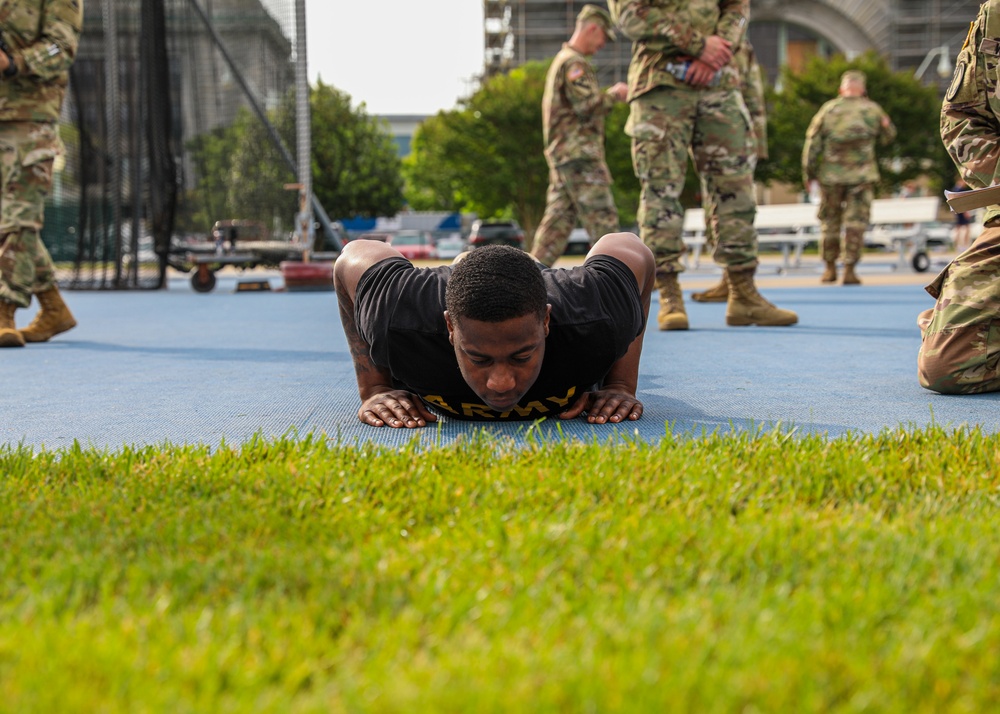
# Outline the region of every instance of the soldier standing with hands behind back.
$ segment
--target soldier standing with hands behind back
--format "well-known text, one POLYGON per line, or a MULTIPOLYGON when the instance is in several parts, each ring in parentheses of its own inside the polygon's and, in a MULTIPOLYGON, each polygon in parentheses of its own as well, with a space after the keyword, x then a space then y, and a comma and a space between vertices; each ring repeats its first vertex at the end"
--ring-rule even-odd
POLYGON ((56 283, 55 268, 41 238, 45 199, 51 189, 54 163, 63 148, 58 135, 58 121, 68 81, 69 70, 75 58, 83 19, 82 0, 0 0, 0 31, 4 42, 0 50, 0 347, 19 347, 28 342, 43 342, 77 324, 62 299, 56 283), (42 306, 30 326, 20 331, 15 328, 14 313, 17 308, 27 308, 34 293, 42 306))
POLYGON ((679 199, 685 180, 689 152, 699 175, 703 177, 716 211, 717 246, 712 257, 724 267, 730 290, 725 318, 728 325, 791 325, 797 322, 796 313, 775 307, 758 293, 755 282, 758 247, 754 220, 756 212, 753 178, 755 163, 751 120, 740 92, 741 77, 731 61, 735 49, 743 39, 749 17, 749 0, 610 0, 609 5, 622 33, 634 41, 628 79, 631 113, 625 130, 632 138, 633 167, 641 185, 639 222, 642 239, 654 252, 660 301, 658 323, 661 330, 688 330, 688 320, 678 277, 685 248, 682 238, 684 211, 679 199))
POLYGON ((547 74, 542 106, 545 153, 550 171, 546 210, 533 239, 532 256, 549 267, 562 255, 578 217, 589 234, 591 247, 601 236, 619 231, 618 215, 611 190, 612 180, 605 159, 605 117, 615 103, 626 100, 627 85, 620 82, 602 92, 589 58, 615 37, 610 16, 600 7, 587 3, 578 15, 573 35, 553 60, 547 74))
MULTIPOLYGON (((753 151, 750 156, 757 161, 768 159, 767 115, 763 79, 761 69, 749 39, 745 37, 734 54, 732 62, 741 77, 740 91, 752 121, 753 135, 753 151)), ((717 239, 715 226, 713 197, 702 177, 701 181, 705 222, 705 249, 714 249, 717 239)), ((700 293, 692 293, 691 298, 699 302, 727 302, 729 295, 729 285, 724 271, 722 277, 718 284, 700 293)))
POLYGON ((866 78, 863 72, 849 69, 842 76, 838 97, 825 103, 813 118, 808 129, 802 155, 804 182, 807 192, 812 181, 819 181, 821 198, 819 211, 822 239, 822 256, 826 265, 821 282, 836 282, 836 262, 840 256, 841 226, 845 227, 843 285, 861 284, 853 268, 860 259, 864 233, 868 226, 875 185, 879 177, 875 149, 876 142, 884 146, 895 138, 896 128, 880 106, 866 97, 866 78))

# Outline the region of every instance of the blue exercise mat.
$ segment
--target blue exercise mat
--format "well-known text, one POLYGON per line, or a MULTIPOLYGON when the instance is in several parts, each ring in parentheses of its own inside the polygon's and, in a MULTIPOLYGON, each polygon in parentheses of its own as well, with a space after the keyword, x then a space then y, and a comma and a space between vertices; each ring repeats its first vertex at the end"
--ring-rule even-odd
MULTIPOLYGON (((915 316, 933 303, 919 285, 767 288, 762 292, 776 304, 799 312, 800 324, 789 328, 726 327, 724 305, 689 302, 690 332, 658 332, 653 319, 645 338, 639 386, 646 413, 638 423, 592 426, 581 420, 495 425, 446 419, 423 430, 374 429, 357 422, 358 397, 352 365, 333 292, 235 292, 236 277, 221 277, 214 293, 195 294, 183 279, 171 281, 169 290, 150 292, 66 292, 80 326, 46 343, 0 351, 5 379, 0 415, 0 443, 53 450, 77 443, 112 450, 131 445, 243 443, 257 434, 270 438, 291 432, 322 434, 345 443, 374 442, 394 447, 417 439, 426 444, 448 443, 481 430, 518 442, 528 438, 574 438, 603 441, 620 437, 657 441, 669 433, 681 435, 776 428, 836 436, 937 424, 952 428, 977 424, 990 433, 997 432, 1000 395, 940 396, 919 387, 915 364, 920 338, 915 316)), ((16 312, 19 326, 27 323, 35 308, 16 312)))

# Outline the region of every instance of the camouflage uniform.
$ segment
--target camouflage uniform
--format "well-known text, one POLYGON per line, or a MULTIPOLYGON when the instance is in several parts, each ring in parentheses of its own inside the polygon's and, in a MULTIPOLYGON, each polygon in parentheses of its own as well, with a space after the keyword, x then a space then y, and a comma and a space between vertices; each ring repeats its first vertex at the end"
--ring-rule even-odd
POLYGON ((545 213, 534 237, 532 255, 549 267, 562 255, 578 217, 589 234, 592 245, 603 235, 619 231, 618 215, 611 190, 611 176, 606 163, 604 145, 604 119, 615 103, 614 97, 600 89, 596 73, 587 57, 565 43, 552 62, 547 75, 542 108, 546 158, 550 169, 550 174, 545 213))
POLYGON ((27 308, 32 295, 55 288, 54 266, 40 236, 44 220, 44 202, 51 188, 54 161, 62 147, 58 134, 58 120, 68 81, 69 69, 75 57, 82 25, 82 0, 0 0, 0 26, 17 70, 13 76, 0 79, 0 237, 0 299, 27 308))
MULTIPOLYGON (((767 117, 762 73, 749 38, 744 40, 734 54, 732 62, 741 79, 740 91, 752 122, 752 133, 753 149, 750 157, 753 163, 752 173, 758 160, 768 158, 767 117)), ((707 249, 714 249, 717 239, 715 227, 715 205, 704 178, 701 177, 703 204, 705 212, 705 236, 707 249)))
POLYGON ((654 253, 659 284, 665 275, 684 271, 680 260, 685 250, 682 238, 684 210, 679 199, 685 180, 689 151, 699 175, 705 178, 708 199, 717 207, 715 221, 720 239, 713 257, 726 267, 753 269, 757 264, 757 235, 753 225, 756 209, 753 182, 754 167, 752 121, 740 92, 741 79, 733 62, 722 68, 710 87, 693 87, 683 81, 683 69, 676 69, 702 53, 707 35, 717 34, 738 47, 749 15, 749 0, 613 0, 609 4, 623 34, 634 41, 628 78, 631 113, 625 130, 632 139, 633 166, 642 186, 638 216, 641 237, 654 253))
POLYGON ((864 233, 868 226, 874 185, 879 177, 875 149, 876 142, 885 146, 895 138, 896 129, 880 106, 867 97, 837 97, 825 103, 813 118, 808 128, 802 155, 804 182, 819 180, 821 192, 819 214, 822 239, 822 259, 828 263, 836 262, 840 255, 841 231, 843 225, 845 234, 844 243, 845 265, 854 266, 860 259, 864 233))
MULTIPOLYGON (((918 319, 923 339, 918 358, 918 378, 923 387, 942 393, 963 394, 1000 391, 1000 205, 988 206, 984 218, 985 229, 969 248, 953 260, 926 289, 936 300, 934 308, 924 311, 918 319)), ((990 0, 983 4, 957 60, 953 80, 946 94, 941 113, 941 135, 947 149, 969 187, 979 188, 1000 183, 1000 34, 1000 0, 990 0)))

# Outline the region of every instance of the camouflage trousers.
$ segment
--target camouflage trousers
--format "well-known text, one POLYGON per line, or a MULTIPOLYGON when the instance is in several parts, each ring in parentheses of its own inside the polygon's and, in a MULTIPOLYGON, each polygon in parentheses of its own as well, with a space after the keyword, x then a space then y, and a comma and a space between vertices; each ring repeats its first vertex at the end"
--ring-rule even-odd
POLYGON ((967 394, 1000 391, 1000 226, 987 227, 971 246, 952 261, 925 290, 937 299, 935 306, 921 313, 917 320, 922 332, 922 344, 918 354, 918 379, 922 387, 944 394, 967 394))
POLYGON ((634 99, 625 132, 632 137, 633 167, 641 185, 638 219, 641 237, 654 254, 657 274, 682 272, 684 210, 678 200, 684 185, 689 156, 706 188, 705 199, 714 206, 713 222, 718 241, 713 254, 716 262, 727 267, 750 269, 757 266, 757 234, 753 224, 756 213, 753 177, 756 162, 750 118, 740 93, 734 90, 694 90, 662 87, 634 99))
MULTIPOLYGON (((717 244, 716 208, 713 195, 709 191, 708 187, 704 178, 700 178, 702 200, 703 204, 705 231, 705 251, 714 251, 717 244)), ((756 157, 751 157, 754 167, 756 164, 756 157)))
POLYGON ((59 143, 56 124, 29 122, 0 122, 0 299, 24 307, 29 307, 32 294, 44 291, 56 286, 54 265, 41 239, 41 231, 44 221, 45 200, 51 190, 54 160, 58 152, 59 143))
POLYGON ((607 166, 602 162, 590 160, 578 160, 551 168, 547 196, 546 208, 542 220, 535 233, 531 253, 534 258, 550 267, 564 252, 570 234, 579 220, 587 231, 592 245, 602 236, 619 231, 618 215, 611 189, 611 177, 607 166))
POLYGON ((821 224, 821 247, 823 260, 827 262, 836 262, 841 252, 841 229, 844 228, 844 263, 852 266, 860 260, 863 244, 863 238, 869 223, 871 205, 874 195, 872 183, 861 184, 822 184, 820 206, 818 214, 821 224))

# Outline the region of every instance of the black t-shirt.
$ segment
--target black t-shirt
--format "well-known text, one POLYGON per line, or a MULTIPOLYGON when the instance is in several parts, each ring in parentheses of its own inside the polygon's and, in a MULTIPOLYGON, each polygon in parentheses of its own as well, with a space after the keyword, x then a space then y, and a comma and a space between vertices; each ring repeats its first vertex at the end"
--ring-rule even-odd
POLYGON ((542 269, 549 302, 552 307, 543 363, 538 379, 515 409, 502 413, 488 408, 462 378, 444 318, 446 285, 452 266, 417 268, 403 258, 387 258, 366 270, 357 286, 355 316, 361 337, 370 345, 373 363, 390 371, 396 387, 415 393, 442 414, 461 419, 496 420, 524 420, 556 415, 570 406, 581 393, 598 387, 615 361, 622 357, 644 326, 641 302, 634 274, 624 263, 608 255, 597 255, 574 269, 542 269))

